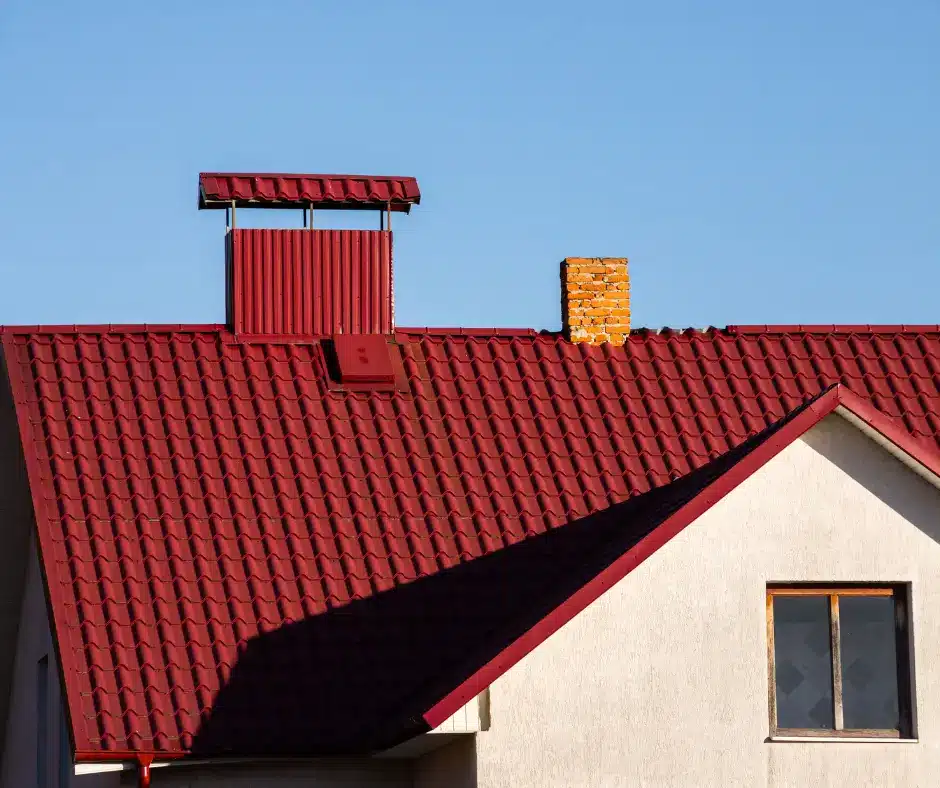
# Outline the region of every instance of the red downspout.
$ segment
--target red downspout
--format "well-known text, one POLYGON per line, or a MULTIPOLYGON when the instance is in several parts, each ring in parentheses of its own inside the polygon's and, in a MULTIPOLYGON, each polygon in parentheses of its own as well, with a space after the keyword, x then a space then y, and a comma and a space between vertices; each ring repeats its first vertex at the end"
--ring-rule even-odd
POLYGON ((151 784, 151 765, 153 760, 152 756, 139 755, 137 761, 138 783, 137 781, 138 788, 150 788, 151 784))

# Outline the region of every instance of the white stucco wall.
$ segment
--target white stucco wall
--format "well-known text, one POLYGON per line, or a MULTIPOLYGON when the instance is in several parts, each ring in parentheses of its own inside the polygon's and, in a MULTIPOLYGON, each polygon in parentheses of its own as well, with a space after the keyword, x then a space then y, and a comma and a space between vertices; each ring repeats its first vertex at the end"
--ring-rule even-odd
POLYGON ((641 786, 703 788, 707 786, 853 786, 938 786, 940 777, 940 493, 840 417, 834 414, 784 451, 491 686, 489 731, 477 735, 477 784, 482 788, 641 786), (768 743, 765 591, 767 581, 911 582, 918 743, 840 742, 768 743))

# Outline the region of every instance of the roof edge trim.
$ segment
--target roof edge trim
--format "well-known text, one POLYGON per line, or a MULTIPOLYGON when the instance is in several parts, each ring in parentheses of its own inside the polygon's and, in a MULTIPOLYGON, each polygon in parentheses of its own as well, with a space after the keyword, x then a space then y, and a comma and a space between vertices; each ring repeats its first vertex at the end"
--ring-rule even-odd
POLYGON ((420 204, 420 191, 416 178, 407 176, 339 175, 335 174, 203 172, 199 174, 199 209, 226 209, 234 205, 247 208, 290 209, 305 208, 355 210, 361 209, 394 211, 408 213, 413 205, 420 204))
POLYGON ((840 403, 835 412, 877 443, 897 459, 934 486, 940 489, 940 454, 933 448, 908 432, 895 421, 878 410, 863 398, 840 386, 840 403))
POLYGON ((116 334, 139 333, 220 333, 228 331, 228 326, 224 324, 90 324, 86 325, 74 324, 50 325, 6 325, 0 326, 0 335, 69 334, 116 334))
MULTIPOLYGON (((39 523, 52 519, 52 503, 41 494, 43 474, 42 460, 36 449, 36 440, 32 433, 35 425, 40 423, 39 408, 34 391, 24 378, 22 364, 11 363, 19 347, 11 336, 1 336, 0 341, 12 396, 16 422, 24 460, 33 513, 36 549, 40 572, 46 595, 50 634, 59 663, 60 677, 66 677, 79 671, 72 651, 59 642, 59 634, 67 630, 56 612, 64 610, 66 602, 61 585, 49 582, 47 575, 48 557, 53 548, 39 523)), ((88 742, 79 738, 80 731, 73 721, 81 718, 81 699, 76 684, 65 679, 63 688, 67 708, 66 725, 70 728, 71 738, 77 749, 88 742)))

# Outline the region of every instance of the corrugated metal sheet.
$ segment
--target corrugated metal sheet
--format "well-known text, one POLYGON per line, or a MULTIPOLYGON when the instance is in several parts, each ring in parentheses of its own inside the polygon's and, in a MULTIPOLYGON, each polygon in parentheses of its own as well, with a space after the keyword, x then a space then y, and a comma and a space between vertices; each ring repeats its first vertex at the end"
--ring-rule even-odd
POLYGON ((276 335, 329 335, 338 333, 389 334, 393 329, 391 233, 387 231, 234 229, 229 235, 229 324, 237 334, 276 335))
POLYGON ((306 207, 346 209, 385 209, 389 207, 394 211, 409 212, 411 205, 420 203, 420 191, 416 179, 412 177, 346 175, 239 173, 200 173, 199 209, 226 208, 234 201, 241 207, 306 207))

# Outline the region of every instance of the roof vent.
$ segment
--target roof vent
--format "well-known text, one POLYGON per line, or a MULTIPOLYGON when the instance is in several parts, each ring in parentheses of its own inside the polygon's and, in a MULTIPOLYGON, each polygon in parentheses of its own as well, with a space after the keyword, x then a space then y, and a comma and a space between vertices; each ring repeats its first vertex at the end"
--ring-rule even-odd
POLYGON ((375 334, 338 334, 333 336, 333 348, 335 353, 336 375, 339 383, 350 389, 371 389, 394 388, 396 381, 396 370, 387 336, 375 334))

